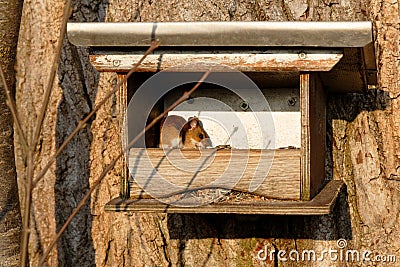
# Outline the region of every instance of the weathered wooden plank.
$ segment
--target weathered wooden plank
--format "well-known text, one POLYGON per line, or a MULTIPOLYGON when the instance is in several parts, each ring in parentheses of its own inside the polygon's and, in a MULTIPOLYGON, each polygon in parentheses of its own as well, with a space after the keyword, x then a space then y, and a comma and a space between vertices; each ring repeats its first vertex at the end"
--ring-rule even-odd
POLYGON ((306 73, 300 75, 300 101, 301 123, 301 194, 301 200, 310 200, 310 163, 309 165, 311 155, 310 144, 310 112, 309 107, 311 99, 310 100, 309 89, 310 84, 309 79, 310 74, 306 73))
POLYGON ((310 114, 310 147, 311 151, 310 164, 310 173, 311 177, 310 186, 310 198, 312 198, 318 193, 321 188, 325 178, 325 164, 326 142, 326 105, 327 101, 325 89, 323 87, 319 75, 315 73, 310 73, 310 96, 311 100, 309 104, 310 114))
MULTIPOLYGON (((137 69, 138 72, 154 72, 190 63, 200 63, 219 64, 232 67, 240 71, 249 72, 293 71, 330 71, 344 55, 339 51, 324 51, 316 52, 270 53, 242 51, 238 53, 223 51, 218 51, 216 54, 209 51, 200 52, 194 51, 183 53, 180 51, 170 51, 166 52, 159 52, 149 55, 137 69)), ((140 59, 143 53, 135 53, 130 52, 114 54, 107 52, 102 53, 99 51, 89 57, 93 66, 99 71, 126 72, 130 70, 140 59)), ((185 68, 181 69, 176 69, 176 71, 189 71, 185 68)))
POLYGON ((318 74, 300 74, 300 91, 301 127, 301 170, 301 200, 310 200, 313 196, 317 194, 322 184, 325 177, 325 153, 326 131, 326 95, 321 83, 318 74))
MULTIPOLYGON (((260 185, 253 193, 271 198, 284 199, 293 199, 298 200, 300 196, 300 149, 266 150, 218 150, 214 149, 196 150, 170 150, 166 155, 162 149, 149 149, 135 148, 130 150, 129 165, 130 172, 136 183, 147 192, 156 197, 162 197, 169 194, 179 193, 196 188, 225 188, 248 192, 251 183, 260 185)), ((131 188, 131 197, 140 194, 135 186, 131 188)))
MULTIPOLYGON (((122 144, 120 152, 122 153, 123 148, 127 146, 127 136, 125 131, 124 131, 126 123, 125 118, 126 111, 127 105, 127 82, 123 82, 120 87, 120 88, 116 93, 116 97, 118 98, 116 110, 115 114, 118 119, 118 127, 121 131, 121 138, 122 144)), ((124 198, 129 198, 129 171, 127 165, 127 158, 126 156, 127 152, 125 152, 125 157, 120 158, 121 170, 121 183, 120 196, 124 198)), ((116 75, 119 83, 124 80, 126 75, 120 73, 116 75)))
POLYGON ((331 213, 336 202, 337 197, 345 184, 340 180, 332 180, 325 186, 321 192, 310 201, 262 201, 262 200, 247 202, 226 202, 214 203, 202 206, 191 207, 186 205, 186 207, 169 205, 161 202, 155 199, 133 199, 123 200, 120 198, 116 198, 110 201, 105 207, 106 211, 154 212, 175 213, 226 213, 249 214, 263 214, 286 215, 323 215, 331 213))

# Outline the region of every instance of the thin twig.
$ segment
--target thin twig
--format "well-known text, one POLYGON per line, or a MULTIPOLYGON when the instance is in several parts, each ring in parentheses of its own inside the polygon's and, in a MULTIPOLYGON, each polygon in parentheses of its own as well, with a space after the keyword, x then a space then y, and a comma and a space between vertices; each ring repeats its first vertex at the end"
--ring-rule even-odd
POLYGON ((29 148, 27 158, 27 174, 25 196, 25 201, 23 223, 23 229, 21 257, 21 266, 26 267, 28 263, 28 248, 30 233, 30 221, 32 197, 32 185, 34 173, 34 156, 37 144, 39 140, 40 134, 46 113, 55 78, 63 44, 63 40, 66 32, 67 23, 71 12, 71 4, 72 0, 67 0, 66 2, 62 20, 60 33, 55 54, 53 59, 53 63, 50 71, 50 75, 41 109, 38 118, 32 138, 29 143, 29 148))
POLYGON ((151 128, 169 112, 181 103, 189 98, 189 97, 204 81, 210 73, 210 71, 207 71, 190 91, 186 92, 176 101, 168 108, 162 113, 154 119, 128 144, 126 148, 123 148, 123 151, 119 153, 117 157, 113 159, 109 165, 105 168, 97 180, 95 181, 90 189, 79 203, 75 209, 68 218, 62 227, 53 239, 49 246, 44 253, 40 261, 38 266, 43 266, 46 260, 52 249, 58 241, 64 231, 65 231, 69 224, 79 211, 85 204, 87 200, 88 200, 92 193, 106 176, 110 170, 114 167, 117 162, 125 153, 128 149, 132 146, 151 128))
POLYGON ((29 150, 27 154, 27 176, 25 188, 25 201, 24 208, 23 227, 23 231, 21 245, 22 248, 21 253, 21 267, 24 267, 28 265, 28 249, 30 234, 30 223, 32 196, 31 183, 32 183, 34 160, 34 154, 32 150, 29 150))
POLYGON ((21 123, 20 117, 16 108, 16 105, 14 99, 8 86, 7 83, 1 63, 0 64, 0 72, 5 91, 6 91, 6 95, 9 107, 14 120, 14 122, 16 126, 22 147, 24 152, 27 153, 29 147, 27 141, 26 136, 22 128, 21 123))
POLYGON ((45 166, 39 173, 34 180, 31 187, 35 187, 40 180, 45 174, 52 165, 56 159, 67 145, 75 136, 80 130, 86 126, 86 122, 99 110, 110 97, 114 95, 121 85, 125 83, 130 76, 135 72, 137 68, 149 54, 153 52, 159 45, 159 42, 155 41, 152 41, 151 45, 142 57, 133 67, 128 73, 125 78, 118 82, 111 91, 107 94, 103 100, 99 102, 95 108, 82 120, 78 124, 74 130, 67 138, 54 154, 50 158, 45 166))

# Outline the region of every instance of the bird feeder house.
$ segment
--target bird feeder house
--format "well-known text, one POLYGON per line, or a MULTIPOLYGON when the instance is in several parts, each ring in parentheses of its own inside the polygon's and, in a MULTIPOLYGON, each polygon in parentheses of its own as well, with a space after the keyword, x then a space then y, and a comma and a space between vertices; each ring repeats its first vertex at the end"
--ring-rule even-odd
POLYGON ((130 172, 122 178, 120 197, 112 200, 105 207, 107 211, 161 212, 176 213, 220 213, 318 215, 330 213, 343 186, 340 176, 327 179, 325 167, 327 122, 326 109, 328 95, 334 93, 363 93, 376 83, 376 69, 371 22, 162 22, 156 23, 68 23, 68 39, 73 45, 90 47, 90 62, 100 72, 116 72, 120 81, 142 57, 152 40, 159 40, 160 46, 137 67, 135 74, 126 81, 118 93, 124 106, 120 111, 121 118, 127 118, 121 124, 121 129, 125 129, 122 142, 127 143, 149 123, 195 85, 207 70, 212 69, 203 84, 184 102, 169 113, 186 118, 196 116, 200 119, 213 144, 211 148, 200 149, 164 149, 159 147, 160 124, 146 132, 145 136, 126 152, 126 167, 130 172), (197 202, 203 196, 207 201, 197 202))

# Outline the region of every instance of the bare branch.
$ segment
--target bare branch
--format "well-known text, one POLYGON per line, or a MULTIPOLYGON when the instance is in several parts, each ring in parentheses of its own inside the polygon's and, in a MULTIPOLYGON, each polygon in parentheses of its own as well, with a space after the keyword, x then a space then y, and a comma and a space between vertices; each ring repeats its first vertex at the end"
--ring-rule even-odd
POLYGON ((129 77, 135 72, 137 68, 149 54, 153 52, 159 45, 159 41, 152 41, 151 45, 142 57, 133 67, 128 73, 125 78, 118 82, 110 92, 105 96, 103 100, 99 102, 95 108, 82 120, 78 124, 74 130, 67 138, 54 154, 50 158, 48 162, 45 167, 41 170, 32 183, 32 187, 35 187, 40 180, 45 174, 51 166, 62 151, 67 145, 75 136, 80 130, 86 126, 86 122, 99 110, 110 97, 112 97, 122 84, 126 82, 129 77))
POLYGON ((0 63, 0 72, 5 91, 6 91, 7 101, 17 129, 20 142, 22 146, 25 153, 27 153, 27 152, 29 148, 25 133, 22 129, 20 117, 17 111, 15 102, 10 90, 7 84, 2 66, 0 63))
POLYGON ((117 157, 113 159, 111 163, 105 168, 97 180, 95 181, 90 189, 79 203, 75 209, 68 218, 62 227, 53 239, 49 246, 44 253, 40 261, 39 266, 43 266, 48 256, 53 248, 57 243, 63 232, 65 231, 69 224, 79 211, 85 204, 87 200, 88 200, 92 193, 115 165, 121 157, 125 154, 126 150, 132 146, 151 128, 160 120, 170 111, 184 101, 188 99, 191 94, 200 86, 209 75, 211 71, 207 71, 190 91, 186 92, 176 101, 168 108, 162 113, 154 119, 146 126, 144 130, 137 135, 123 150, 117 157))

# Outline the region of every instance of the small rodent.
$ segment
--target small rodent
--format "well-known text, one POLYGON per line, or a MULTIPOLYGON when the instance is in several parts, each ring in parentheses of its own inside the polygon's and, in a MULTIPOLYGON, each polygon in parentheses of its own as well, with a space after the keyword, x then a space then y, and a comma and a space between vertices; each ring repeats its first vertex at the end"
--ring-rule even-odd
POLYGON ((202 122, 196 117, 190 117, 187 122, 183 117, 175 115, 171 115, 166 117, 161 123, 160 132, 160 142, 159 147, 168 148, 202 148, 211 147, 212 145, 211 141, 207 132, 203 129, 202 122))

